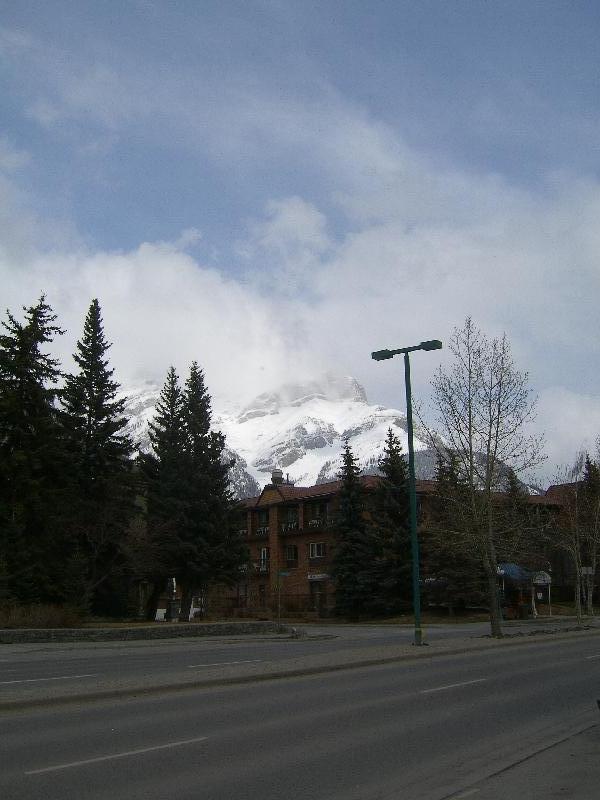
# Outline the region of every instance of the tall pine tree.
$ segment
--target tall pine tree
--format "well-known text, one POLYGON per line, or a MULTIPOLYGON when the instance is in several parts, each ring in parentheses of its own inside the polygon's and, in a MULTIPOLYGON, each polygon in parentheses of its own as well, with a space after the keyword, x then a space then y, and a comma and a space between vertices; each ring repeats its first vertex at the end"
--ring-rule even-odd
POLYGON ((148 619, 154 619, 158 601, 168 578, 178 573, 179 563, 179 536, 186 520, 188 468, 184 453, 186 440, 183 395, 177 373, 172 365, 168 372, 155 409, 155 416, 148 426, 152 451, 141 456, 141 468, 146 487, 146 544, 143 561, 138 557, 140 576, 150 581, 152 588, 146 611, 148 619))
POLYGON ((411 603, 412 591, 412 568, 409 513, 408 470, 399 439, 389 428, 383 453, 379 463, 381 479, 374 494, 371 514, 373 526, 381 548, 381 554, 377 564, 377 590, 371 602, 374 612, 385 613, 394 613, 411 603))
POLYGON ((149 523, 154 528, 163 544, 163 551, 168 556, 163 565, 176 578, 181 590, 181 619, 188 619, 193 595, 204 593, 211 584, 233 583, 239 579, 240 567, 247 559, 246 546, 231 523, 232 498, 229 476, 230 462, 224 458, 225 440, 221 433, 211 431, 211 399, 205 385, 203 371, 193 361, 183 392, 179 388, 176 374, 171 367, 151 434, 154 453, 146 460, 145 473, 148 480, 148 501, 149 523))
POLYGON ((56 317, 42 295, 37 304, 25 309, 24 321, 19 321, 9 311, 0 341, 0 596, 23 602, 61 602, 65 595, 63 572, 68 546, 65 540, 60 510, 64 505, 64 452, 55 403, 60 372, 58 362, 43 350, 63 331, 55 324, 56 317))
POLYGON ((332 566, 332 570, 335 583, 335 614, 355 620, 368 610, 369 603, 377 587, 377 575, 374 567, 382 553, 372 527, 367 523, 364 493, 360 482, 357 461, 347 440, 342 457, 341 484, 338 516, 336 522, 336 540, 332 566))
POLYGON ((122 614, 126 612, 126 589, 127 567, 124 556, 123 544, 134 512, 134 487, 131 456, 133 450, 131 441, 124 431, 127 421, 124 415, 124 399, 116 399, 120 386, 113 378, 114 370, 110 368, 107 353, 111 346, 104 334, 102 316, 98 299, 93 299, 85 320, 83 333, 73 356, 78 368, 77 372, 67 377, 61 399, 63 410, 62 418, 71 460, 73 500, 72 509, 72 528, 75 544, 73 557, 81 567, 80 578, 85 590, 84 601, 97 613, 122 614))

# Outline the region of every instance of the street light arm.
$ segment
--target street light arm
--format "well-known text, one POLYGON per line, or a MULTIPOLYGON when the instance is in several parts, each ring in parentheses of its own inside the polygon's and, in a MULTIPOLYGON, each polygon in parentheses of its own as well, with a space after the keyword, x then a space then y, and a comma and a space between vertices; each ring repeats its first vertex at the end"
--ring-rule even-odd
POLYGON ((373 360, 380 361, 390 359, 399 354, 404 354, 420 350, 429 351, 443 348, 441 340, 428 340, 422 342, 418 345, 404 348, 394 349, 384 349, 372 352, 371 356, 373 360))

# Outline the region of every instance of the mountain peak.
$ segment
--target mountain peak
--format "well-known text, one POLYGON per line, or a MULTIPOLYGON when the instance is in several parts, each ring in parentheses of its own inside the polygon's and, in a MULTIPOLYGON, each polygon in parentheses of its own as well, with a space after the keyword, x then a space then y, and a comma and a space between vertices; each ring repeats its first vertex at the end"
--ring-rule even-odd
POLYGON ((357 380, 350 376, 337 376, 331 373, 327 373, 319 377, 302 382, 285 384, 275 390, 260 394, 244 408, 238 418, 239 423, 259 416, 278 413, 279 409, 284 406, 297 407, 316 399, 335 402, 344 400, 359 403, 367 404, 367 398, 365 390, 357 380))

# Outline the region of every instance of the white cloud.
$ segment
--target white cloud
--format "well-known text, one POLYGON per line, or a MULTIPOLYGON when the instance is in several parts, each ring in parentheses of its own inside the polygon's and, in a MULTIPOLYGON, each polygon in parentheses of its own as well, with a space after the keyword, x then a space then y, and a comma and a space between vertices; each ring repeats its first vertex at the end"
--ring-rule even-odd
POLYGON ((592 458, 596 456, 596 441, 600 433, 600 397, 577 393, 563 386, 550 386, 542 392, 539 399, 537 423, 538 428, 546 431, 549 479, 553 477, 552 470, 554 465, 572 466, 581 451, 589 452, 592 458))
MULTIPOLYGON (((76 122, 91 155, 114 137, 136 135, 138 142, 175 142, 178 149, 243 176, 258 162, 280 172, 293 165, 289 196, 279 194, 249 226, 246 239, 237 246, 248 264, 245 279, 227 277, 228 269, 212 270, 185 253, 199 238, 196 230, 184 232, 177 242, 146 243, 128 252, 90 252, 65 240, 41 247, 50 223, 27 214, 12 182, 0 183, 4 261, 0 266, 5 302, 15 309, 45 288, 74 341, 91 297, 99 296, 122 379, 162 376, 171 361, 183 371, 193 357, 204 365, 213 391, 247 396, 285 378, 329 366, 364 380, 371 399, 397 405, 402 392, 400 364, 374 364, 368 356, 373 349, 414 343, 426 338, 446 338, 468 313, 491 335, 508 332, 519 367, 530 370, 532 386, 540 392, 540 423, 547 428, 550 459, 562 462, 600 428, 597 410, 600 380, 596 373, 597 299, 600 295, 600 186, 596 179, 566 174, 541 175, 537 188, 526 190, 495 174, 472 173, 444 166, 408 147, 399 133, 321 82, 309 98, 235 74, 222 75, 217 82, 183 76, 165 67, 160 74, 143 70, 124 58, 116 65, 95 55, 77 67, 42 43, 13 37, 4 42, 35 84, 30 112, 47 127, 76 122), (312 174, 312 188, 299 195, 305 172, 312 174)), ((418 354, 413 371, 416 392, 424 396, 439 354, 418 354)), ((9 149, 5 169, 19 158, 9 149)), ((489 124, 481 113, 482 137, 489 124)))
POLYGON ((21 305, 33 303, 43 290, 68 334, 56 340, 55 349, 67 370, 73 367, 70 357, 83 326, 83 320, 91 299, 97 296, 103 309, 106 335, 114 344, 111 350, 111 363, 116 369, 118 379, 125 385, 151 379, 162 381, 169 365, 173 363, 183 376, 191 361, 196 359, 205 370, 210 391, 219 396, 247 399, 278 384, 280 380, 307 373, 308 360, 300 344, 291 340, 285 326, 269 302, 249 289, 198 263, 182 250, 179 243, 147 243, 130 252, 116 253, 39 253, 21 263, 21 269, 11 269, 6 262, 0 262, 5 290, 3 299, 18 316, 21 305))
POLYGON ((295 196, 268 203, 264 220, 251 222, 247 239, 237 249, 250 266, 249 272, 255 281, 269 286, 276 293, 295 295, 301 290, 312 289, 317 279, 316 272, 322 264, 322 259, 332 246, 327 231, 326 217, 314 206, 299 197, 295 196))

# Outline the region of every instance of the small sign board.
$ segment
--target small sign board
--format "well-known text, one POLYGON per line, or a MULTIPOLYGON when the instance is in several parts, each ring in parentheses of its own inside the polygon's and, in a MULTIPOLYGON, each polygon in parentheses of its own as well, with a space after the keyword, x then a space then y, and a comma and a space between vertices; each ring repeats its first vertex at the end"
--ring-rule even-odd
POLYGON ((533 577, 533 581, 532 581, 534 585, 540 586, 551 585, 552 579, 549 573, 544 571, 541 571, 536 573, 533 577))
POLYGON ((330 576, 328 574, 320 573, 308 573, 308 580, 311 581, 327 580, 330 576))

